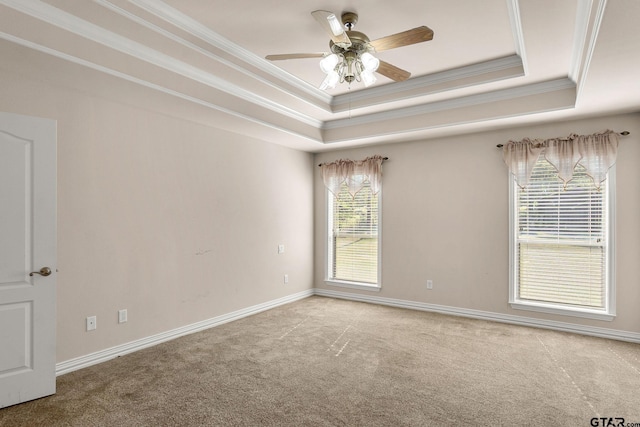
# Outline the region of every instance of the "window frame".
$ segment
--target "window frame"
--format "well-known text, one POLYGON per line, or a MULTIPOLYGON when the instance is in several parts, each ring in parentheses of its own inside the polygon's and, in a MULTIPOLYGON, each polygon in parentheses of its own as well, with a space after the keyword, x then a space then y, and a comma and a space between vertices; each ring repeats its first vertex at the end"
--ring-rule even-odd
POLYGON ((377 193, 378 203, 377 251, 377 283, 371 283, 341 280, 331 278, 331 268, 332 268, 329 251, 331 229, 329 222, 331 214, 332 202, 333 195, 329 190, 325 188, 325 196, 324 247, 324 281, 325 285, 370 291, 379 292, 382 286, 382 193, 382 189, 377 193))
MULTIPOLYGON (((517 297, 518 277, 517 240, 518 234, 517 197, 519 188, 513 175, 509 173, 508 183, 509 187, 509 304, 514 309, 522 310, 608 321, 614 320, 616 315, 615 306, 616 295, 615 286, 615 210, 616 176, 615 165, 609 170, 606 180, 601 185, 607 189, 607 200, 605 205, 606 225, 605 288, 605 300, 604 309, 592 309, 565 305, 558 303, 535 302, 530 300, 524 300, 517 297)), ((539 159, 545 159, 542 155, 539 159)))

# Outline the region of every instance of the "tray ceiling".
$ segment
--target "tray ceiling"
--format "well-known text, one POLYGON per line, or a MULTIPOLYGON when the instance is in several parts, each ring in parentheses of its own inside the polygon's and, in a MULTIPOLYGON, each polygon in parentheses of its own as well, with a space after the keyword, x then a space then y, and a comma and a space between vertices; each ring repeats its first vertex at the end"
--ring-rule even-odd
POLYGON ((299 2, 240 0, 93 0, 0 0, 0 37, 7 43, 55 57, 74 67, 78 66, 122 79, 198 107, 200 121, 249 136, 313 152, 365 144, 411 140, 535 122, 640 110, 640 82, 635 71, 640 63, 640 38, 634 24, 640 16, 640 2, 629 0, 610 1, 602 0, 399 0, 388 2, 366 0, 299 2), (378 53, 379 58, 413 73, 408 81, 394 82, 380 75, 375 85, 365 89, 361 83, 343 84, 327 92, 317 89, 324 77, 316 58, 270 62, 263 58, 269 54, 328 51, 328 38, 310 13, 318 8, 335 12, 354 11, 360 16, 356 28, 373 39, 425 25, 434 30, 434 40, 378 53))

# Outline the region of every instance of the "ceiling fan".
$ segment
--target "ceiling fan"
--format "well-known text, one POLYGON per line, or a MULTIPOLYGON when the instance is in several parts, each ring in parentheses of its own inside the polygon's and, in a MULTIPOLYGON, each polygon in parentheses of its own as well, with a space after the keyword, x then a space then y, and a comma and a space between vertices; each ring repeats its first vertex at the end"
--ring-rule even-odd
POLYGON ((408 79, 411 73, 375 57, 373 53, 432 40, 434 33, 429 27, 422 26, 371 41, 364 33, 353 30, 359 16, 353 12, 344 12, 341 16, 342 25, 334 13, 322 10, 316 10, 311 13, 329 35, 331 39, 329 43, 330 52, 267 55, 266 59, 273 61, 306 58, 323 58, 320 62, 320 68, 327 74, 319 89, 323 90, 335 87, 337 83, 361 81, 367 86, 377 81, 373 73, 376 72, 398 82, 408 79))

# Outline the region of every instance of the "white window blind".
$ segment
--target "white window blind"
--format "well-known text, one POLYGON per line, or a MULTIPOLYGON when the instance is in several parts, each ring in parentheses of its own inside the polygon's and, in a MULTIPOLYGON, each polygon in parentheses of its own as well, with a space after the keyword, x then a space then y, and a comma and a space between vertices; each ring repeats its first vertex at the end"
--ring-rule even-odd
POLYGON ((556 170, 541 156, 534 167, 531 179, 525 190, 516 186, 515 216, 516 220, 515 241, 516 282, 515 291, 518 300, 564 305, 579 309, 602 310, 607 309, 607 255, 608 183, 602 186, 600 190, 596 189, 591 179, 579 164, 576 168, 573 178, 564 189, 564 182, 558 179, 556 170))
POLYGON ((342 191, 335 197, 329 197, 328 212, 328 279, 331 280, 370 284, 374 285, 379 283, 378 273, 379 247, 378 241, 379 225, 379 193, 373 195, 369 183, 366 183, 362 189, 353 197, 348 193, 346 184, 342 184, 342 191))

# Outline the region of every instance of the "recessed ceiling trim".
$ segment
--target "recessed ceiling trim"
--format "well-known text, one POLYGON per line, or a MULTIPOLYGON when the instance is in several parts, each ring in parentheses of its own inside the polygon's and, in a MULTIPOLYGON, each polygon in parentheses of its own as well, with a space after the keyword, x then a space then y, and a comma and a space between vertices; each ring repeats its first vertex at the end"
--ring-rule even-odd
POLYGON ((21 12, 75 34, 182 76, 222 91, 231 95, 268 109, 272 110, 311 126, 318 128, 322 125, 322 121, 316 119, 257 95, 200 69, 112 32, 40 1, 32 0, 0 0, 1 3, 21 12))
POLYGON ((323 143, 323 141, 292 130, 221 106, 168 88, 130 75, 68 54, 12 35, 4 32, 0 32, 0 38, 8 41, 67 61, 125 80, 196 104, 226 114, 300 138, 309 141, 316 143, 323 143))
MULTIPOLYGON (((373 87, 365 90, 358 91, 352 94, 341 94, 334 97, 332 104, 334 111, 342 111, 339 107, 350 106, 353 102, 364 101, 371 101, 359 104, 358 108, 410 98, 445 91, 462 87, 460 84, 456 84, 459 80, 485 76, 498 71, 516 69, 512 74, 502 77, 502 79, 522 76, 522 59, 516 54, 509 56, 440 72, 413 78, 402 82, 373 87), (429 87, 441 85, 446 83, 454 83, 449 87, 434 89, 429 87), (392 97, 401 92, 411 94, 409 95, 392 97)), ((495 80, 492 76, 485 81, 473 81, 473 85, 483 84, 495 80)))
MULTIPOLYGON (((526 111, 522 110, 514 111, 511 104, 500 112, 481 116, 474 116, 458 115, 459 119, 448 121, 439 121, 428 123, 422 123, 412 126, 405 126, 400 129, 396 128, 394 129, 386 128, 381 132, 374 132, 367 134, 359 133, 355 136, 353 135, 343 136, 339 135, 329 137, 325 136, 324 141, 325 146, 331 146, 337 148, 342 144, 347 143, 351 146, 369 143, 382 142, 389 142, 389 138, 396 138, 395 142, 416 140, 424 137, 430 131, 438 129, 452 128, 480 123, 496 123, 508 119, 570 109, 576 105, 572 102, 568 102, 561 100, 555 104, 550 104, 547 100, 543 101, 544 106, 526 111)), ((571 98, 575 100, 575 91, 572 91, 571 98)), ((531 94, 530 96, 536 96, 541 94, 531 94)), ((566 99, 566 94, 562 97, 566 99)), ((505 108, 504 103, 501 107, 505 108)))
POLYGON ((569 74, 569 77, 576 82, 579 82, 581 70, 582 60, 585 54, 585 46, 588 45, 587 40, 589 36, 590 28, 589 22, 591 18, 591 8, 594 0, 586 0, 582 2, 578 2, 576 16, 576 21, 574 35, 571 63, 569 74))
MULTIPOLYGON (((92 0, 97 4, 116 13, 137 24, 145 27, 157 33, 205 56, 253 79, 260 82, 265 85, 289 94, 291 93, 283 87, 275 85, 270 81, 257 74, 250 71, 230 61, 180 37, 175 34, 156 25, 114 4, 107 0, 92 0)), ((327 104, 324 100, 317 103, 312 102, 304 98, 296 98, 303 102, 326 111, 331 111, 327 104)))
POLYGON ((202 24, 161 1, 153 0, 129 0, 129 2, 179 28, 185 31, 255 67, 291 85, 322 102, 329 104, 331 100, 331 96, 299 78, 290 74, 260 57, 225 38, 202 24))
POLYGON ((575 88, 575 83, 571 80, 567 78, 563 78, 544 82, 536 83, 478 94, 424 104, 415 106, 407 107, 355 117, 324 122, 323 129, 327 130, 344 128, 419 115, 439 111, 459 108, 518 98, 526 96, 575 88))
POLYGON ((522 63, 525 75, 528 75, 528 66, 524 41, 524 36, 518 0, 507 0, 507 8, 511 25, 516 53, 522 59, 522 63))
POLYGON ((576 23, 585 28, 584 33, 581 33, 582 40, 580 45, 574 47, 574 51, 572 67, 571 72, 576 74, 572 75, 577 84, 577 97, 580 97, 591 63, 595 48, 596 42, 604 17, 604 12, 606 8, 607 0, 597 0, 596 10, 593 25, 589 28, 590 15, 593 10, 593 2, 591 0, 585 1, 583 6, 585 10, 580 11, 580 5, 578 6, 579 10, 578 19, 582 16, 586 23, 576 23), (584 62, 580 64, 580 60, 584 57, 584 62), (587 37, 590 39, 586 42, 587 37), (589 35, 589 29, 591 30, 589 35))

